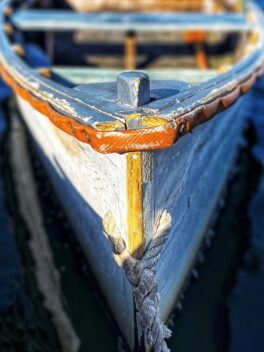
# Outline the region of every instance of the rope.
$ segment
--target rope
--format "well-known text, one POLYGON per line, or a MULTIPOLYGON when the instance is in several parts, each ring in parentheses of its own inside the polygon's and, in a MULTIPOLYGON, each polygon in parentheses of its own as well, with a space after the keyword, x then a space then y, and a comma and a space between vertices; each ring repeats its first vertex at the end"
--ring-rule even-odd
POLYGON ((111 213, 107 213, 103 221, 104 228, 112 245, 115 259, 122 266, 127 278, 133 287, 133 293, 138 321, 140 322, 146 341, 150 348, 153 348, 154 352, 169 352, 165 339, 171 337, 171 332, 163 323, 160 318, 159 307, 159 300, 158 285, 156 277, 156 266, 166 243, 168 238, 168 234, 171 224, 171 217, 165 209, 157 217, 154 227, 154 235, 143 256, 142 259, 135 259, 129 251, 117 227, 114 219, 111 213))

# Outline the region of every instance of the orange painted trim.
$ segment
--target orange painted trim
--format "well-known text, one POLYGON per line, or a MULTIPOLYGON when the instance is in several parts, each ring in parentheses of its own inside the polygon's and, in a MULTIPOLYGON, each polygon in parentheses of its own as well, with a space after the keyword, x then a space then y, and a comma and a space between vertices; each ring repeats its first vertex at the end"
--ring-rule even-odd
POLYGON ((207 36, 205 32, 199 31, 189 31, 184 33, 184 39, 185 43, 189 44, 200 43, 205 43, 207 39, 207 36))
POLYGON ((199 43, 198 43, 196 44, 195 45, 195 56, 197 64, 199 69, 204 70, 208 68, 208 62, 205 50, 203 46, 199 43))
POLYGON ((118 153, 135 151, 154 150, 167 148, 172 146, 179 137, 189 132, 196 126, 209 120, 217 114, 227 108, 252 87, 257 78, 263 74, 263 66, 259 67, 244 81, 232 91, 221 97, 217 97, 214 101, 205 104, 197 108, 193 111, 185 114, 177 118, 172 122, 165 125, 135 130, 99 131, 78 122, 73 118, 64 115, 55 110, 49 103, 38 98, 29 91, 23 87, 0 66, 0 73, 3 79, 13 90, 16 94, 31 104, 33 108, 42 114, 48 117, 53 124, 66 133, 71 135, 80 141, 91 145, 97 151, 101 153, 118 153))

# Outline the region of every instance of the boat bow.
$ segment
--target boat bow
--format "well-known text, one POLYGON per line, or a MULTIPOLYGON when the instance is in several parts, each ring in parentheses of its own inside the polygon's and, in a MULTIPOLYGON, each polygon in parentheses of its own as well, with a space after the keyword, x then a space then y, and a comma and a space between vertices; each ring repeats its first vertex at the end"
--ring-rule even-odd
POLYGON ((87 84, 83 90, 78 87, 70 88, 57 83, 45 77, 39 72, 29 67, 18 52, 16 43, 11 41, 12 16, 10 16, 10 0, 1 2, 0 9, 0 73, 5 82, 12 87, 15 93, 30 103, 35 109, 48 117, 57 127, 81 141, 89 144, 97 151, 101 153, 126 152, 160 149, 172 146, 178 138, 189 132, 196 126, 207 121, 234 103, 238 98, 249 90, 259 76, 263 74, 264 46, 264 30, 262 24, 263 18, 257 6, 251 5, 248 10, 250 14, 249 19, 254 39, 250 45, 250 53, 237 64, 226 72, 197 86, 184 85, 177 93, 166 97, 162 96, 154 96, 150 90, 150 100, 142 105, 133 107, 120 99, 116 83, 87 84))

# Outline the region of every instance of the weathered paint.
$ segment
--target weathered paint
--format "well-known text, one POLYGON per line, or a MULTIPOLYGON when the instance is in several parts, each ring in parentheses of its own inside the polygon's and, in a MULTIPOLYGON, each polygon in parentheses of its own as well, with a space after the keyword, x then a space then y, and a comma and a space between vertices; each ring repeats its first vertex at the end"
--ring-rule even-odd
MULTIPOLYGON (((94 97, 92 93, 96 86, 90 86, 90 90, 83 92, 81 88, 70 89, 54 84, 50 81, 35 75, 10 54, 8 45, 3 33, 1 33, 1 73, 6 82, 13 88, 15 92, 29 102, 36 110, 49 117, 54 124, 65 132, 74 136, 81 141, 89 144, 99 152, 104 153, 162 149, 169 147, 182 135, 190 131, 196 126, 210 119, 229 105, 249 88, 263 71, 263 36, 261 35, 255 49, 251 54, 232 69, 216 78, 195 88, 191 87, 185 89, 176 95, 156 98, 140 109, 132 110, 116 101, 116 93, 111 91, 114 86, 97 87, 98 91, 97 97, 95 101, 88 100, 94 97), (108 128, 109 122, 117 120, 125 123, 125 115, 131 116, 131 114, 140 114, 141 119, 148 117, 157 116, 162 119, 167 119, 168 124, 147 128, 141 123, 135 130, 133 123, 131 129, 119 130, 120 126, 114 131, 105 131, 102 123, 108 128), (111 99, 99 99, 98 94, 109 88, 111 99), (7 57, 14 63, 10 67, 7 57), (102 130, 95 130, 98 123, 102 130), (104 109, 100 109, 101 104, 105 105, 104 109), (229 100, 228 104, 222 102, 229 100), (53 98, 53 92, 57 93, 53 98), (93 121, 90 125, 89 119, 93 121), (16 73, 17 65, 19 69, 16 73)), ((256 21, 256 26, 260 26, 261 18, 256 21)), ((125 124, 124 128, 131 126, 125 124)), ((9 3, 6 0, 3 4, 9 3)))
POLYGON ((203 31, 228 33, 235 32, 247 32, 252 30, 253 24, 248 21, 246 13, 235 14, 231 13, 206 14, 200 13, 186 14, 178 13, 152 13, 148 12, 144 13, 133 12, 127 13, 105 13, 103 12, 80 14, 69 11, 55 10, 19 10, 13 15, 14 23, 18 29, 26 31, 35 31, 46 30, 58 32, 67 30, 70 31, 82 30, 87 31, 92 30, 101 31, 116 31, 126 33, 131 32, 140 33, 147 32, 158 33, 162 31, 167 33, 175 31, 181 32, 190 31, 203 31))
POLYGON ((238 112, 242 106, 236 105, 208 124, 198 128, 170 149, 161 151, 128 153, 127 155, 102 155, 93 151, 90 146, 79 142, 56 128, 43 116, 35 111, 27 102, 19 98, 20 109, 28 126, 38 145, 39 152, 70 219, 73 224, 82 245, 118 323, 131 346, 134 344, 133 335, 134 312, 131 289, 112 257, 112 249, 105 239, 101 222, 110 210, 118 229, 127 242, 131 243, 123 223, 127 222, 128 213, 119 213, 127 207, 127 212, 134 213, 133 225, 141 230, 143 222, 143 236, 135 237, 133 233, 131 242, 138 238, 138 244, 132 244, 136 249, 149 240, 152 233, 151 225, 154 214, 165 208, 173 217, 173 226, 170 239, 162 255, 158 270, 158 277, 161 297, 160 306, 163 318, 167 317, 172 306, 178 296, 194 260, 209 221, 233 160, 241 131, 243 120, 238 112), (98 179, 99 174, 110 181, 109 187, 103 185, 98 179), (119 206, 113 206, 113 196, 123 203, 119 206), (116 189, 123 179, 126 183, 121 190, 116 189), (117 166, 116 158, 120 160, 119 167, 113 167, 113 162, 117 166), (131 200, 135 202, 130 210, 129 204, 131 200), (128 192, 133 189, 134 195, 128 192), (94 192, 94 184, 98 184, 94 192), (138 203, 139 209, 135 208, 138 203))
POLYGON ((148 75, 146 73, 134 71, 127 71, 118 75, 117 80, 117 96, 120 102, 124 104, 129 105, 135 108, 143 106, 150 102, 150 83, 148 75))
POLYGON ((79 141, 57 128, 47 119, 23 99, 18 98, 19 108, 33 138, 37 150, 69 219, 73 226, 78 240, 82 246, 94 273, 116 321, 130 346, 134 346, 134 309, 131 288, 121 269, 116 263, 112 255, 112 248, 104 233, 103 220, 108 212, 112 213, 117 227, 126 242, 127 242, 127 207, 126 158, 125 154, 112 154, 104 155, 96 152, 90 146, 79 141))
POLYGON ((152 128, 145 128, 138 130, 127 130, 108 132, 97 131, 86 125, 80 124, 75 120, 56 111, 46 102, 40 100, 34 96, 27 90, 18 85, 13 78, 8 75, 3 69, 0 72, 5 82, 20 96, 27 101, 38 111, 49 118, 53 124, 65 132, 73 136, 82 142, 90 144, 97 151, 101 153, 126 152, 141 150, 151 150, 168 148, 172 146, 178 138, 192 130, 196 126, 209 120, 221 111, 225 110, 225 105, 221 103, 228 100, 230 104, 234 103, 236 99, 249 90, 253 85, 258 77, 262 74, 263 68, 261 67, 254 72, 243 82, 236 88, 225 96, 216 99, 210 103, 202 105, 194 111, 187 113, 176 119, 175 124, 168 123, 167 125, 159 126, 152 128), (184 131, 181 130, 184 125, 184 131))
POLYGON ((130 251, 134 257, 140 257, 143 253, 144 240, 143 235, 143 214, 142 191, 142 187, 143 183, 142 178, 142 152, 133 152, 131 153, 127 153, 127 184, 128 212, 128 247, 130 251))
POLYGON ((180 297, 186 281, 195 262, 202 242, 205 237, 213 215, 223 191, 231 169, 237 155, 241 134, 245 120, 245 115, 243 111, 245 107, 241 101, 206 124, 200 126, 191 134, 182 139, 170 149, 158 151, 154 151, 153 186, 155 190, 155 213, 165 208, 171 215, 173 220, 170 237, 166 247, 161 256, 157 271, 161 301, 160 306, 162 316, 165 321, 168 317, 170 312, 175 303, 180 297))
POLYGON ((68 3, 78 11, 116 11, 114 12, 123 11, 200 11, 204 9, 207 0, 182 0, 178 1, 164 0, 135 0, 132 2, 129 0, 122 0, 122 3, 118 0, 98 0, 91 3, 84 0, 67 0, 68 3))

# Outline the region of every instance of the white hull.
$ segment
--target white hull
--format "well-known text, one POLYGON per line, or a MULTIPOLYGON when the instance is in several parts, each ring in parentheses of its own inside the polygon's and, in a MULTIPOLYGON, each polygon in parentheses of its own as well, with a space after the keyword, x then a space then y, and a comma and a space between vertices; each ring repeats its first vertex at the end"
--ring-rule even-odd
MULTIPOLYGON (((48 174, 72 224, 116 320, 131 348, 135 345, 134 307, 131 287, 122 270, 113 258, 111 246, 104 233, 102 220, 107 212, 111 211, 126 242, 127 214, 126 154, 113 154, 103 155, 96 152, 88 145, 80 142, 53 126, 47 118, 34 110, 26 101, 18 98, 19 108, 36 143, 37 149, 48 174)), ((152 205, 154 214, 165 208, 172 215, 172 226, 169 240, 158 264, 157 273, 159 285, 161 316, 165 321, 175 303, 193 264, 201 243, 205 236, 220 196, 227 181, 228 174, 234 162, 243 126, 243 117, 239 113, 243 99, 228 110, 206 124, 200 126, 180 140, 172 148, 158 151, 150 152, 154 161, 154 168, 150 185, 153 196, 152 205)))

